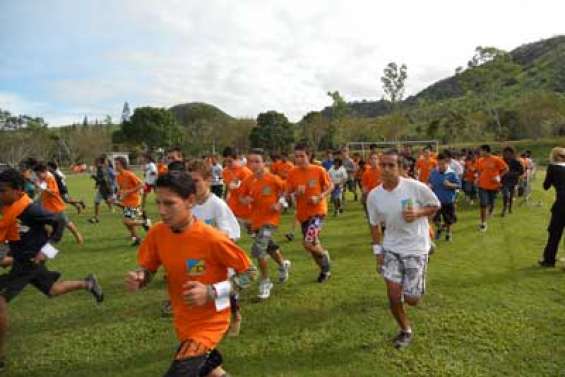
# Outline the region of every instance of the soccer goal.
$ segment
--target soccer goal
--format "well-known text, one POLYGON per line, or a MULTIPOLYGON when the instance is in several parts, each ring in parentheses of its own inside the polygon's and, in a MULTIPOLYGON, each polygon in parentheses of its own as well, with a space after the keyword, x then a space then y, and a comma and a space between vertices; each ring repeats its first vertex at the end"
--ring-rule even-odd
POLYGON ((413 141, 388 141, 366 142, 351 142, 347 143, 347 147, 351 155, 358 153, 365 159, 369 154, 372 146, 376 146, 377 151, 380 151, 391 148, 395 148, 401 151, 406 147, 412 148, 414 154, 417 156, 421 149, 427 146, 431 146, 435 152, 438 152, 439 146, 439 140, 415 140, 413 141))

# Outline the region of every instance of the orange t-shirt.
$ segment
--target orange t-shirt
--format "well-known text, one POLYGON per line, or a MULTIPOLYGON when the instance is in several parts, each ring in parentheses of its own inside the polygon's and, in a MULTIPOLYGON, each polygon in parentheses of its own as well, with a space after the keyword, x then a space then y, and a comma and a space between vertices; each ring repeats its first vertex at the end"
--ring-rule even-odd
POLYGON ((258 178, 254 175, 247 178, 242 184, 240 192, 241 196, 248 196, 252 198, 251 211, 249 219, 251 223, 252 229, 257 230, 266 225, 278 226, 280 222, 280 212, 273 209, 273 206, 278 203, 279 198, 284 195, 285 189, 285 184, 283 180, 276 175, 266 172, 262 178, 258 178))
POLYGON ((296 217, 301 223, 315 216, 325 216, 327 213, 327 203, 325 199, 320 200, 316 205, 310 202, 311 196, 318 196, 331 185, 331 181, 329 175, 323 167, 311 164, 305 168, 295 167, 290 171, 287 181, 288 190, 295 193, 297 210, 296 217), (298 193, 300 187, 304 192, 298 193))
POLYGON ((370 167, 366 168, 361 180, 362 187, 364 192, 370 192, 374 188, 378 186, 381 182, 381 171, 379 167, 374 168, 370 167))
POLYGON ((433 158, 426 159, 425 157, 421 157, 417 162, 416 165, 416 169, 419 170, 419 175, 418 179, 422 182, 427 184, 430 175, 432 170, 437 167, 437 161, 433 158))
POLYGON ((161 176, 167 174, 168 170, 168 168, 166 164, 162 163, 159 163, 157 164, 158 176, 161 176))
POLYGON ((239 200, 240 197, 241 185, 244 180, 253 174, 250 169, 244 166, 240 166, 238 167, 228 167, 223 170, 223 176, 224 182, 228 191, 227 204, 237 218, 246 219, 250 216, 250 206, 242 204, 239 200))
POLYGON ((276 162, 272 165, 272 166, 271 170, 273 174, 275 174, 284 180, 286 180, 288 177, 289 172, 294 168, 294 164, 292 162, 288 161, 285 162, 281 160, 276 162))
MULTIPOLYGON (((142 184, 142 180, 138 177, 132 171, 124 170, 117 175, 117 181, 119 188, 120 192, 123 191, 130 190, 142 184)), ((125 207, 135 208, 141 206, 141 199, 139 190, 137 190, 121 198, 121 202, 125 207)))
POLYGON ((477 168, 479 175, 479 188, 486 190, 497 190, 501 185, 499 177, 502 171, 508 168, 508 165, 500 157, 492 156, 484 157, 479 159, 477 164, 477 168))
POLYGON ((2 206, 0 209, 0 243, 4 243, 6 241, 16 241, 20 239, 19 234, 19 229, 17 219, 32 202, 28 195, 24 193, 21 198, 20 198, 9 206, 2 206))
POLYGON ((41 204, 43 208, 54 213, 59 213, 64 211, 66 206, 60 194, 58 186, 55 177, 51 173, 47 173, 45 180, 46 185, 47 183, 47 188, 50 192, 43 191, 41 195, 41 204))
POLYGON ((475 161, 468 160, 464 162, 466 163, 465 164, 464 181, 469 182, 474 182, 476 177, 477 171, 477 163, 476 159, 475 161))
POLYGON ((138 252, 138 264, 142 267, 154 272, 162 265, 167 273, 167 286, 173 309, 174 323, 177 336, 180 341, 191 339, 196 341, 211 349, 215 348, 221 340, 229 325, 230 317, 230 308, 217 312, 214 302, 210 302, 200 307, 189 307, 185 302, 182 295, 184 283, 188 281, 196 281, 206 284, 214 284, 228 279, 227 268, 233 268, 238 274, 245 271, 252 265, 245 252, 224 234, 196 219, 187 229, 180 233, 174 233, 165 223, 159 223, 152 227, 142 243, 138 252))

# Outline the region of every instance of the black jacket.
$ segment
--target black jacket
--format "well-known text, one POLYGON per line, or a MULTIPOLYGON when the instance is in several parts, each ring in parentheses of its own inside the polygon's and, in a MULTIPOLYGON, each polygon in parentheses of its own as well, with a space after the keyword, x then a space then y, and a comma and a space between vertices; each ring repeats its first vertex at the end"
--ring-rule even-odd
POLYGON ((9 244, 11 254, 16 261, 21 262, 27 262, 35 257, 44 245, 48 242, 56 243, 61 239, 65 226, 64 219, 59 215, 53 213, 46 210, 37 203, 32 203, 26 208, 18 218, 19 235, 20 239, 16 241, 10 241, 9 244), (50 233, 47 232, 46 225, 50 226, 52 230, 50 233))
POLYGON ((548 166, 546 176, 543 185, 544 189, 547 190, 553 186, 556 191, 556 200, 552 208, 552 211, 562 212, 565 216, 565 162, 560 164, 551 164, 548 166))

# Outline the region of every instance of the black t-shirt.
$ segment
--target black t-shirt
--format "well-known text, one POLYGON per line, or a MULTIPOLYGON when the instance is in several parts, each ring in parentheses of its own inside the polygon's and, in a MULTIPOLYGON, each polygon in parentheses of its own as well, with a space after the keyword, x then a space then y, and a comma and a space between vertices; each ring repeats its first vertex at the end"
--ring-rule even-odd
POLYGON ((501 180, 503 185, 508 187, 509 186, 517 186, 519 179, 524 173, 524 168, 522 164, 516 159, 512 159, 506 160, 505 158, 504 162, 505 161, 509 168, 509 171, 503 176, 501 180))
POLYGON ((560 164, 551 164, 548 166, 546 176, 543 185, 544 189, 547 190, 553 186, 556 191, 556 200, 554 204, 553 209, 555 211, 561 212, 565 214, 565 162, 560 164))
POLYGON ((46 210, 37 203, 32 203, 26 208, 18 218, 19 234, 20 239, 16 241, 10 241, 9 244, 11 254, 16 261, 22 262, 26 262, 35 257, 44 245, 48 242, 57 242, 61 239, 65 224, 64 219, 60 216, 46 210), (52 229, 51 235, 47 233, 46 225, 49 225, 52 229))

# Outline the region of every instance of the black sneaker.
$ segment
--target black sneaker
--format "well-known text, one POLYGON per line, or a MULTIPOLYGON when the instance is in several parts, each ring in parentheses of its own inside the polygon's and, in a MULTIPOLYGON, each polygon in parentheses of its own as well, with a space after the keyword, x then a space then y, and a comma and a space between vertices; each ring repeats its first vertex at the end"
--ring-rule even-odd
POLYGON ((132 243, 129 245, 132 247, 136 247, 140 245, 141 243, 141 239, 139 238, 132 238, 132 243))
POLYGON ((325 272, 321 272, 317 279, 318 284, 319 283, 323 283, 327 281, 331 276, 331 272, 329 271, 325 272))
POLYGON ((453 236, 452 232, 446 232, 445 240, 449 242, 452 242, 453 240, 453 236))
POLYGON ((95 275, 93 274, 89 274, 84 280, 87 284, 87 289, 95 298, 97 303, 99 303, 103 302, 104 298, 104 296, 102 288, 99 284, 95 275))
POLYGON ((539 262, 538 260, 538 264, 542 267, 547 268, 554 268, 555 266, 555 264, 553 264, 546 262, 542 260, 540 260, 539 262))
POLYGON ((286 233, 285 236, 286 238, 289 242, 294 240, 295 237, 293 233, 286 233))
POLYGON ((396 349, 401 349, 406 347, 411 343, 413 336, 411 332, 400 331, 398 335, 394 338, 393 343, 393 344, 396 349))
POLYGON ((94 217, 92 219, 91 217, 88 221, 92 224, 96 224, 100 222, 98 218, 94 217))

